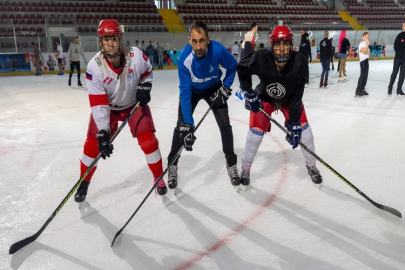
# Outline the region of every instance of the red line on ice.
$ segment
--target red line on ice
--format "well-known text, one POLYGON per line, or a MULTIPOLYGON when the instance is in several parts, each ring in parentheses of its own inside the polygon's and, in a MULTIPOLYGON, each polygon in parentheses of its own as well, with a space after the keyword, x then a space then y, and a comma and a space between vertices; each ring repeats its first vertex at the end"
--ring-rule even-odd
MULTIPOLYGON (((282 172, 281 178, 276 187, 272 195, 269 196, 269 197, 262 206, 232 231, 206 250, 196 255, 192 258, 174 269, 178 270, 183 269, 187 269, 191 267, 196 263, 200 261, 205 257, 216 251, 221 247, 225 245, 235 237, 247 226, 253 223, 257 218, 263 214, 266 209, 273 203, 285 182, 287 178, 288 172, 288 160, 287 155, 283 155, 283 159, 282 172)), ((285 149, 281 143, 276 139, 274 139, 281 149, 283 150, 285 149)), ((246 122, 237 119, 229 118, 235 121, 242 122, 246 124, 246 122)))

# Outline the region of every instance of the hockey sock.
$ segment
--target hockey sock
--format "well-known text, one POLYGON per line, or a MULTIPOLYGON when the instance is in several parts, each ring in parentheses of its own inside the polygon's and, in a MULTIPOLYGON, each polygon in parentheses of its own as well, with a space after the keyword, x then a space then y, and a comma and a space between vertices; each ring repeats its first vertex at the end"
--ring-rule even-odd
MULTIPOLYGON (((80 175, 83 175, 90 165, 92 163, 99 153, 98 144, 98 142, 96 138, 87 138, 84 145, 84 149, 81 161, 79 162, 81 163, 80 168, 80 175)), ((90 181, 93 175, 97 168, 97 162, 96 164, 91 170, 85 178, 84 181, 90 181)))
POLYGON ((155 135, 152 131, 148 130, 137 135, 138 143, 145 155, 146 160, 151 171, 154 177, 158 177, 163 173, 162 160, 162 159, 159 147, 159 143, 155 135))
POLYGON ((256 130, 257 129, 251 128, 250 128, 247 135, 244 154, 243 153, 242 160, 242 164, 243 168, 248 169, 250 170, 253 163, 253 161, 258 151, 260 145, 262 141, 264 134, 264 132, 256 130))
MULTIPOLYGON (((301 142, 307 146, 312 152, 315 152, 314 139, 311 127, 310 128, 309 124, 306 124, 302 129, 301 142)), ((301 147, 300 147, 305 159, 306 165, 310 166, 310 167, 315 165, 316 161, 316 158, 309 153, 304 149, 301 147)))

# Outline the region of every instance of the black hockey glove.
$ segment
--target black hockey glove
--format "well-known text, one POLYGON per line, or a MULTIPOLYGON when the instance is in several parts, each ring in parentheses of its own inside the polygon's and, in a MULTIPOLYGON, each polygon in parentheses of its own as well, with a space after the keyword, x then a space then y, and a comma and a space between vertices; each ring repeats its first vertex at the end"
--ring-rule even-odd
POLYGON ((184 145, 185 149, 188 151, 193 151, 192 146, 194 143, 196 139, 196 138, 194 135, 194 126, 190 125, 186 123, 182 122, 179 127, 181 144, 184 145))
POLYGON ((144 106, 151 101, 150 91, 151 92, 152 85, 150 82, 146 82, 146 83, 139 84, 137 85, 136 100, 140 102, 140 106, 144 106))
POLYGON ((101 157, 104 159, 106 159, 106 157, 110 157, 110 153, 111 155, 113 152, 113 146, 114 145, 110 144, 110 132, 105 130, 100 130, 97 135, 98 145, 99 151, 100 149, 101 157))
POLYGON ((263 106, 260 99, 257 94, 257 91, 255 91, 251 94, 250 94, 246 92, 245 95, 245 108, 255 113, 258 112, 259 108, 263 108, 263 106))
POLYGON ((286 126, 288 131, 290 131, 290 135, 286 135, 286 140, 291 144, 293 149, 295 149, 299 144, 301 137, 302 130, 301 128, 300 121, 297 121, 297 122, 290 124, 288 122, 286 126))
POLYGON ((215 103, 215 105, 213 106, 218 107, 224 105, 227 101, 229 97, 232 93, 232 90, 223 85, 222 85, 210 96, 209 101, 211 103, 215 103))

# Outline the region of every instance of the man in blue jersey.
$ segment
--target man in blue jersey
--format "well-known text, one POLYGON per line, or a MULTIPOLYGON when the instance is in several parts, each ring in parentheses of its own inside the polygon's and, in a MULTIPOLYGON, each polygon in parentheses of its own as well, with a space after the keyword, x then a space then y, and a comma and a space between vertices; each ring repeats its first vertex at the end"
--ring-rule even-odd
MULTIPOLYGON (((207 26, 202 22, 196 21, 191 25, 189 35, 189 44, 185 46, 180 56, 178 63, 178 72, 180 83, 180 100, 177 125, 174 130, 171 151, 168 157, 169 164, 182 146, 188 151, 192 151, 192 146, 196 138, 194 135, 194 120, 192 115, 199 101, 203 99, 211 106, 221 134, 223 150, 226 160, 226 167, 232 184, 237 187, 240 183, 240 177, 236 165, 237 161, 237 157, 234 152, 232 127, 229 120, 227 100, 231 93, 231 87, 236 73, 237 63, 235 59, 232 55, 223 45, 218 42, 210 40, 207 26), (218 65, 220 65, 227 70, 223 82, 221 80, 222 72, 218 65)), ((177 161, 169 169, 168 184, 170 189, 177 188, 177 161)))

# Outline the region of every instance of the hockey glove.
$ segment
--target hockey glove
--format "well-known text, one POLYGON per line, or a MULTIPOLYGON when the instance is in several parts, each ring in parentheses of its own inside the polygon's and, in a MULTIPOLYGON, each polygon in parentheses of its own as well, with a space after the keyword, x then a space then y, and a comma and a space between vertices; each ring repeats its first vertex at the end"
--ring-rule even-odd
POLYGON ((210 96, 209 101, 210 103, 214 103, 215 101, 215 107, 219 107, 225 104, 232 93, 232 90, 223 85, 222 85, 210 96))
POLYGON ((290 131, 290 135, 286 135, 286 140, 291 144, 293 149, 295 149, 299 144, 301 137, 302 130, 301 129, 300 121, 290 124, 288 122, 286 126, 288 131, 290 131))
POLYGON ((151 92, 152 85, 150 82, 146 82, 146 83, 139 84, 137 85, 136 100, 140 102, 140 106, 144 106, 151 101, 150 91, 151 92))
POLYGON ((194 126, 190 125, 186 123, 182 122, 179 127, 181 144, 184 145, 185 149, 188 151, 193 151, 192 146, 194 143, 196 139, 196 138, 194 135, 194 126))
POLYGON ((263 108, 263 106, 260 99, 257 94, 257 91, 255 91, 251 94, 250 94, 246 92, 245 95, 245 108, 255 113, 258 112, 259 108, 263 108))
POLYGON ((110 154, 114 153, 113 152, 113 146, 114 145, 110 144, 110 132, 106 130, 100 130, 97 135, 98 145, 99 151, 100 149, 101 156, 105 161, 106 157, 110 157, 110 154))

